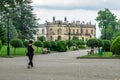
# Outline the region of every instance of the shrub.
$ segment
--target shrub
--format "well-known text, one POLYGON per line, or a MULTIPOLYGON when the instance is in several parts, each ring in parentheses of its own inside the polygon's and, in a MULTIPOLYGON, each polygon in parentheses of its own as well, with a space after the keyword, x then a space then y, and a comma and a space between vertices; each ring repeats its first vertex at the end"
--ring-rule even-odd
POLYGON ((103 47, 103 41, 101 39, 97 39, 98 41, 98 46, 96 47, 103 47))
POLYGON ((46 41, 46 38, 43 36, 39 36, 41 37, 37 37, 38 40, 44 42, 42 41, 46 41))
POLYGON ((103 45, 104 43, 103 47, 103 51, 110 51, 110 47, 111 43, 110 45, 110 40, 103 40, 103 45))
POLYGON ((66 46, 71 47, 73 45, 73 41, 71 40, 72 41, 66 40, 66 46))
POLYGON ((56 41, 51 41, 51 50, 56 51, 57 51, 57 45, 56 41))
POLYGON ((38 47, 43 47, 43 43, 40 41, 35 41, 34 44, 37 48, 37 53, 38 51, 38 47))
POLYGON ((0 39, 0 51, 2 47, 2 41, 0 39))
POLYGON ((62 52, 68 51, 67 50, 67 46, 65 41, 57 41, 57 51, 62 52))
POLYGON ((10 41, 11 46, 15 47, 14 48, 14 54, 15 56, 16 48, 18 48, 23 46, 23 45, 21 40, 19 39, 14 39, 10 41))
POLYGON ((99 46, 98 45, 98 40, 94 38, 92 38, 88 40, 86 44, 87 44, 87 46, 91 47, 91 48, 99 46))
POLYGON ((44 48, 50 48, 51 47, 51 43, 48 41, 44 41, 43 44, 44 48))
POLYGON ((29 43, 29 41, 24 41, 23 43, 24 47, 27 47, 29 43))
POLYGON ((116 55, 120 55, 120 36, 119 36, 114 40, 113 41, 111 45, 110 50, 111 50, 113 55, 116 54, 116 55))

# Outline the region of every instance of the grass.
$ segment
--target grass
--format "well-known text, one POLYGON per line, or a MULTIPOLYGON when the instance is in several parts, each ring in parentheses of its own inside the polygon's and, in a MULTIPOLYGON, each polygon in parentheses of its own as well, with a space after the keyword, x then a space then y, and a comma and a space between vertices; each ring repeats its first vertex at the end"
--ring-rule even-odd
POLYGON ((110 59, 115 58, 120 58, 120 55, 112 55, 112 52, 103 52, 103 55, 100 55, 96 53, 97 54, 92 54, 79 57, 77 57, 77 59, 82 58, 94 58, 92 59, 97 58, 103 58, 107 59, 112 58, 110 59))
MULTIPOLYGON (((14 54, 14 48, 10 46, 10 56, 25 56, 27 51, 26 48, 16 48, 16 54, 14 54)), ((3 46, 0 52, 0 56, 4 57, 7 56, 7 46, 3 46)), ((34 53, 37 54, 41 54, 42 53, 42 49, 40 48, 35 47, 35 49, 34 53)))

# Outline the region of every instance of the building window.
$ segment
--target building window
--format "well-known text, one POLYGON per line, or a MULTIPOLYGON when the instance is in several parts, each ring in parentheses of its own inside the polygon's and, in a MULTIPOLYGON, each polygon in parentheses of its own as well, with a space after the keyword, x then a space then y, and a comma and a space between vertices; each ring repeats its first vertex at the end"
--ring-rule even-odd
POLYGON ((84 41, 84 37, 82 37, 83 42, 84 41))
POLYGON ((88 34, 88 30, 86 28, 86 34, 88 34))
POLYGON ((51 27, 50 32, 50 34, 53 34, 53 29, 51 27))
POLYGON ((79 33, 79 29, 78 28, 76 33, 78 34, 79 33))
POLYGON ((62 29, 58 29, 58 34, 61 34, 62 33, 62 29))
POLYGON ((75 34, 75 29, 73 29, 73 34, 75 34))
POLYGON ((61 40, 61 36, 58 36, 58 40, 61 40))
POLYGON ((91 34, 93 34, 93 30, 91 30, 91 34))
POLYGON ((45 32, 43 28, 42 30, 42 34, 46 33, 45 32))
POLYGON ((54 37, 50 36, 50 39, 53 40, 53 38, 54 37))

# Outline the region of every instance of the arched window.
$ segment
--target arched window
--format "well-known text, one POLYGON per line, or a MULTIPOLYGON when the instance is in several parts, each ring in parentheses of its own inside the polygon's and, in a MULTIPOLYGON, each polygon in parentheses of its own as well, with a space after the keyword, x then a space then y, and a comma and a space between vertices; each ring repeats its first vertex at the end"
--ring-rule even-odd
POLYGON ((62 33, 62 29, 60 27, 58 30, 58 34, 61 34, 62 33))
POLYGON ((91 34, 93 34, 93 30, 91 30, 91 34))
POLYGON ((58 40, 61 40, 61 36, 58 36, 58 40))
POLYGON ((50 39, 53 40, 53 38, 54 37, 50 36, 50 39))
POLYGON ((45 32, 43 28, 42 30, 42 34, 46 33, 45 32))

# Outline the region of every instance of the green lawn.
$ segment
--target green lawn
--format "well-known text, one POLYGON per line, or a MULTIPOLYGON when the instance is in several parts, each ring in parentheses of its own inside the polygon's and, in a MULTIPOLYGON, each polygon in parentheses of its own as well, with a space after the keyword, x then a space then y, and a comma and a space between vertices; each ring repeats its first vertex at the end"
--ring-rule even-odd
POLYGON ((120 55, 112 55, 112 52, 103 52, 103 55, 100 55, 96 53, 97 54, 91 54, 79 57, 77 57, 78 59, 81 58, 120 58, 120 55))
MULTIPOLYGON (((10 56, 25 56, 27 51, 26 48, 16 48, 16 54, 14 54, 14 48, 12 47, 10 47, 10 56)), ((0 52, 0 56, 7 56, 7 46, 3 46, 0 52)), ((35 47, 35 52, 34 50, 35 54, 41 54, 42 53, 42 49, 40 48, 35 47)))

